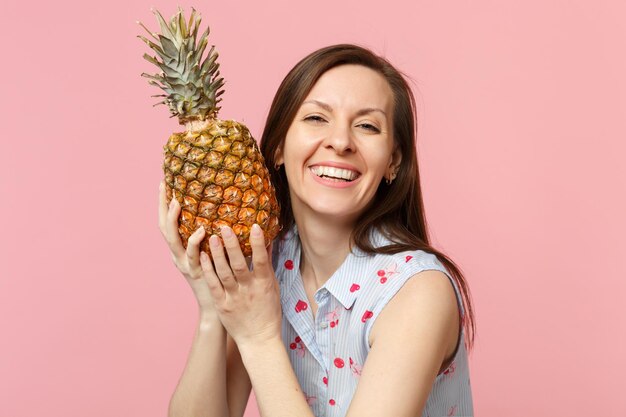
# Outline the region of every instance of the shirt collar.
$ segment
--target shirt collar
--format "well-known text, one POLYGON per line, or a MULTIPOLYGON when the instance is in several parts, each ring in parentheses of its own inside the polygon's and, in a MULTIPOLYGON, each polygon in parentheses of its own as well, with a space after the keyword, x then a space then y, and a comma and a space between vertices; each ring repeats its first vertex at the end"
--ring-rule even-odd
MULTIPOLYGON (((317 292, 329 291, 342 305, 346 309, 350 309, 357 297, 358 293, 357 289, 361 286, 363 277, 355 275, 354 271, 357 270, 357 264, 361 262, 368 257, 376 256, 373 254, 368 254, 364 252, 356 246, 354 246, 338 269, 317 292)), ((279 244, 284 246, 280 249, 283 254, 281 258, 282 264, 276 266, 284 269, 284 278, 281 287, 281 301, 286 302, 291 289, 296 279, 301 279, 299 275, 299 267, 301 252, 301 247, 298 233, 296 224, 285 234, 284 238, 279 244)), ((370 241, 377 247, 391 243, 388 239, 383 236, 379 231, 375 230, 370 233, 370 241)))
POLYGON ((330 293, 340 302, 345 309, 350 309, 356 299, 358 292, 355 288, 359 288, 363 283, 361 282, 362 277, 350 272, 354 270, 353 265, 363 259, 363 256, 369 256, 367 255, 357 255, 355 250, 352 252, 348 253, 347 257, 339 268, 321 288, 325 288, 330 293))

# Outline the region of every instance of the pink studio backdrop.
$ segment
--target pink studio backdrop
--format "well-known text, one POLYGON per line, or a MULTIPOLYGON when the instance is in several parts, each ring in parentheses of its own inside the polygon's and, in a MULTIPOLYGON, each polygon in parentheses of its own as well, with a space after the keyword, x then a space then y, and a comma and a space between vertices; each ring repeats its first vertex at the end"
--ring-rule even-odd
MULTIPOLYGON (((333 43, 354 42, 382 53, 413 79, 419 107, 419 153, 427 213, 434 243, 460 264, 469 279, 476 308, 478 330, 475 349, 470 357, 476 416, 491 417, 622 415, 626 341, 622 303, 625 288, 626 176, 620 162, 626 154, 626 27, 622 24, 626 11, 622 1, 358 1, 181 2, 187 13, 193 4, 212 27, 210 43, 218 45, 226 88, 221 116, 245 122, 258 139, 275 90, 289 68, 308 52, 333 43)), ((157 29, 151 5, 169 17, 176 11, 176 2, 116 1, 90 2, 63 0, 49 3, 17 2, 3 6, 2 120, 0 294, 0 416, 163 416, 184 365, 196 324, 197 310, 191 290, 173 265, 157 226, 157 196, 164 140, 179 126, 163 106, 151 107, 159 91, 138 74, 155 70, 142 56, 149 48, 134 36, 143 32, 135 20, 157 29)), ((252 399, 245 416, 259 416, 252 399)))

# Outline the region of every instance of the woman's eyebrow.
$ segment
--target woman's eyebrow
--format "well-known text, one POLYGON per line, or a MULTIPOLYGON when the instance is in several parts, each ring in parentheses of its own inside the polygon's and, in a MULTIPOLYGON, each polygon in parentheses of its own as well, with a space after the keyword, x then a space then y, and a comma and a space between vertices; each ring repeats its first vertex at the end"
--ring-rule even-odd
POLYGON ((387 116, 385 112, 381 109, 377 108, 366 108, 362 109, 357 112, 357 116, 359 116, 367 114, 374 112, 378 112, 382 113, 385 117, 387 116))
MULTIPOLYGON (((301 103, 304 104, 314 104, 322 108, 330 113, 334 112, 333 111, 331 106, 325 103, 318 100, 308 100, 301 103)), ((379 112, 383 114, 386 118, 387 114, 382 109, 376 108, 365 108, 363 109, 362 109, 357 112, 357 116, 359 116, 367 114, 374 112, 379 112)))
POLYGON ((333 111, 331 106, 323 102, 316 100, 309 100, 305 101, 301 104, 314 104, 318 106, 331 113, 333 111))

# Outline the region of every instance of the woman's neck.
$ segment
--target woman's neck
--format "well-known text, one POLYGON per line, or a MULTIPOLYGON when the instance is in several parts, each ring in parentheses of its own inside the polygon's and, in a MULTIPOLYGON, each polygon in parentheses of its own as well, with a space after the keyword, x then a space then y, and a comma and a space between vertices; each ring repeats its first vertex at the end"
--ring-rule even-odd
POLYGON ((350 240, 353 226, 336 222, 332 222, 313 216, 307 216, 296 220, 301 247, 300 271, 303 281, 314 285, 317 290, 326 282, 341 265, 350 251, 350 240))

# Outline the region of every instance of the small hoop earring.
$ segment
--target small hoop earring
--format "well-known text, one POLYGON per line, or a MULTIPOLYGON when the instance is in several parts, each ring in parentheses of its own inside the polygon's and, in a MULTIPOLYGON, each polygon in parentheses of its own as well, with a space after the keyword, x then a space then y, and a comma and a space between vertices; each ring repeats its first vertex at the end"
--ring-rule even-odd
POLYGON ((393 171, 391 171, 389 175, 389 178, 386 178, 386 181, 387 185, 390 185, 396 177, 397 173, 397 171, 395 170, 393 171))
POLYGON ((277 172, 280 168, 281 164, 275 163, 274 168, 277 172))

